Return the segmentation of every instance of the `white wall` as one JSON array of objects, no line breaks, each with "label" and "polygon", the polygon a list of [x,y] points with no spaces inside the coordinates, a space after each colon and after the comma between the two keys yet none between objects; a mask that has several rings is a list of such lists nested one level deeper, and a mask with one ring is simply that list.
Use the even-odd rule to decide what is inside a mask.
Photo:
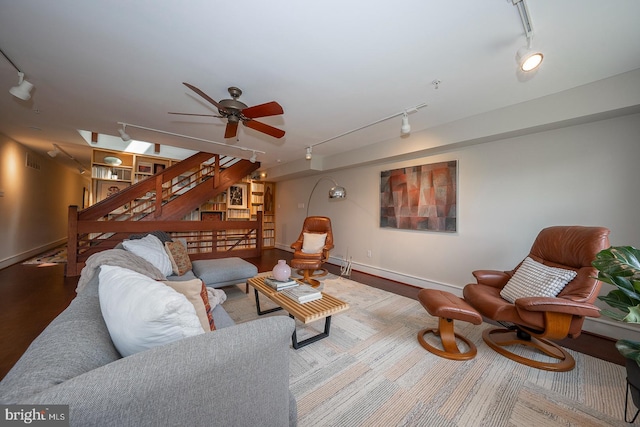
[{"label": "white wall", "polygon": [[[330,202],[325,195],[332,183],[326,180],[319,184],[310,205],[310,214],[331,216],[336,240],[332,257],[352,256],[355,269],[425,287],[439,287],[460,294],[463,286],[472,281],[471,271],[483,268],[510,270],[525,256],[540,229],[553,225],[596,225],[609,227],[611,244],[640,246],[640,230],[638,226],[640,170],[640,115],[635,114],[474,145],[431,156],[330,172],[330,176],[347,189],[348,199]],[[454,234],[379,228],[380,171],[453,159],[459,160],[458,205],[458,231]],[[318,176],[278,182],[276,244],[285,249],[297,237],[307,210],[298,204],[306,204],[309,193],[317,180]],[[585,329],[615,337],[627,336],[627,331],[619,331],[621,325],[599,320],[586,324]],[[638,329],[631,328],[631,334],[639,338]],[[369,249],[373,257],[366,257]]]},{"label": "white wall", "polygon": [[[82,207],[83,187],[90,188],[89,181],[77,172],[63,166],[46,156],[42,156],[30,150],[26,147],[0,134],[0,192],[4,193],[0,200],[0,268],[19,262],[66,241],[67,229],[68,206],[74,204]],[[25,166],[27,151],[40,164],[40,171]]]}]

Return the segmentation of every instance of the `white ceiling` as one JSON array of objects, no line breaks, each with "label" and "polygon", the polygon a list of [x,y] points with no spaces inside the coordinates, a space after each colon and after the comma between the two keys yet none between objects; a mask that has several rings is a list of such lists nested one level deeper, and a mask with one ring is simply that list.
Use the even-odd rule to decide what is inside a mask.
[{"label": "white ceiling", "polygon": [[[7,61],[0,57],[0,132],[44,154],[56,143],[88,165],[88,146],[77,129],[117,136],[118,121],[267,152],[257,158],[264,168],[304,158],[305,148],[425,102],[429,105],[409,115],[413,132],[540,97],[640,68],[640,2],[636,0],[527,0],[535,32],[534,45],[546,55],[540,70],[530,77],[516,73],[515,52],[526,43],[521,19],[511,0],[481,0],[330,1],[314,2],[287,0],[228,2],[205,0],[176,1],[109,0],[0,0],[0,47],[35,86],[31,101],[20,101],[6,92],[17,83],[17,73]],[[258,119],[286,131],[285,137],[278,140],[241,126],[239,141],[225,141],[223,119],[171,116],[168,111],[215,114],[217,110],[181,84],[188,81],[216,100],[228,98],[228,86],[239,86],[244,92],[240,100],[250,106],[274,100],[283,106],[285,115]],[[400,136],[400,117],[315,147],[314,154],[331,155]],[[250,157],[251,153],[193,140],[128,128],[132,138],[191,149]],[[431,82],[441,80],[438,90]]]}]

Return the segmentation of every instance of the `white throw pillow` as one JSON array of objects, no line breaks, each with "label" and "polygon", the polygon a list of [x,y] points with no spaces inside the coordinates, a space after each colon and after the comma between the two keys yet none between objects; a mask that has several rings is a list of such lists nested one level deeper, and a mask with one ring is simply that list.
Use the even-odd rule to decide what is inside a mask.
[{"label": "white throw pillow", "polygon": [[302,252],[311,254],[320,253],[324,247],[327,235],[326,233],[321,234],[317,233],[303,233],[303,241]]},{"label": "white throw pillow", "polygon": [[577,274],[575,271],[552,267],[549,267],[537,262],[529,257],[527,257],[516,271],[512,277],[501,291],[500,294],[504,299],[512,303],[519,298],[530,297],[556,297],[568,283],[575,278]]},{"label": "white throw pillow", "polygon": [[162,283],[136,272],[119,267],[104,265],[100,267],[99,280],[99,297],[102,314],[114,345],[123,357],[184,338],[205,333],[194,307],[185,296]]},{"label": "white throw pillow", "polygon": [[122,243],[125,249],[141,257],[153,265],[166,276],[173,274],[173,268],[168,255],[165,250],[164,246],[160,240],[155,236],[150,234],[141,239],[125,240]]}]

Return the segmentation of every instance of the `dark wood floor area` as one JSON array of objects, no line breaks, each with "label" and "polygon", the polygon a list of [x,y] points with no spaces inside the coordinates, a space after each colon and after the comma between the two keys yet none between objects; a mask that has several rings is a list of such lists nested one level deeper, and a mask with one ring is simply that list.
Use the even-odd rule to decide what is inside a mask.
[{"label": "dark wood floor area", "polygon": [[[4,377],[30,344],[55,317],[66,308],[75,295],[75,289],[78,278],[64,278],[64,264],[42,267],[18,264],[0,270],[0,379]],[[584,332],[579,338],[563,340],[561,344],[568,348],[619,364],[624,365],[624,359],[615,349],[613,340]],[[420,288],[359,272],[353,271],[350,279],[378,288],[415,299]],[[261,257],[246,259],[258,267],[259,272],[270,271],[280,258],[289,261],[293,255],[286,251],[276,249],[264,250]],[[332,273],[340,275],[340,266],[328,265],[328,270]]]}]

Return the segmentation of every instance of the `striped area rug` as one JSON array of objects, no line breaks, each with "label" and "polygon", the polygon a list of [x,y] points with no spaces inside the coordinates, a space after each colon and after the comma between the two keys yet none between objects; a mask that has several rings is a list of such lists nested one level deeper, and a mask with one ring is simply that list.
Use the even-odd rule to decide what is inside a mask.
[{"label": "striped area rug", "polygon": [[[546,426],[624,426],[625,371],[623,367],[569,350],[576,360],[576,367],[571,372],[557,373],[538,370],[516,363],[497,354],[482,341],[481,334],[486,325],[475,326],[464,322],[456,322],[456,330],[478,346],[478,355],[470,361],[453,361],[438,357],[424,350],[417,341],[417,332],[424,327],[436,328],[438,320],[427,313],[417,301],[364,285],[347,279],[330,275],[323,281],[324,291],[348,302],[351,309],[332,317],[330,336],[296,351],[291,347],[290,384],[298,403],[299,426]],[[253,289],[248,296],[240,288],[227,288],[228,299],[223,305],[237,323],[257,319]],[[320,332],[325,324],[322,320],[306,326],[297,321],[298,340]],[[261,307],[265,309],[274,305],[261,296]],[[281,311],[270,315],[287,315]]]}]

